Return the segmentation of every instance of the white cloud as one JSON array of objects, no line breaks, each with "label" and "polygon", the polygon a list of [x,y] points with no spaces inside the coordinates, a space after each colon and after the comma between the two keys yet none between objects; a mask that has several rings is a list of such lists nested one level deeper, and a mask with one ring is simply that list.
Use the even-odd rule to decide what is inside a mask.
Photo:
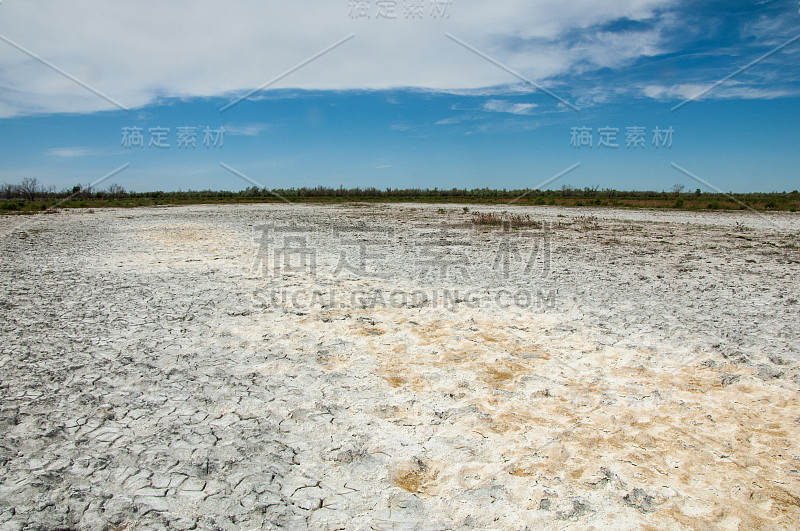
[{"label": "white cloud", "polygon": [[[353,32],[354,38],[274,84],[274,88],[328,89],[379,89],[412,87],[430,90],[478,90],[518,82],[513,76],[445,37],[447,31],[538,83],[574,71],[577,67],[614,66],[659,51],[659,29],[628,35],[595,32],[592,28],[617,19],[645,20],[675,0],[608,0],[601,3],[590,0],[506,0],[502,2],[455,0],[448,20],[435,20],[426,12],[423,20],[405,20],[399,2],[397,20],[353,20],[348,17],[346,0],[306,0],[299,2],[236,0],[223,3],[204,0],[109,2],[98,0],[74,0],[69,2],[29,1],[3,4],[0,34],[128,108],[135,109],[163,98],[227,96],[232,99],[269,81]],[[22,114],[114,110],[113,104],[4,42],[0,42],[0,117]],[[564,39],[567,34],[593,30],[586,46],[570,49]]]},{"label": "white cloud", "polygon": [[530,111],[537,107],[537,104],[529,103],[513,103],[503,100],[492,99],[484,104],[483,108],[490,111],[508,113],[520,115],[527,115],[534,114]]},{"label": "white cloud", "polygon": [[88,149],[84,148],[72,147],[67,147],[65,148],[54,148],[49,150],[48,153],[51,156],[67,158],[81,157],[93,155],[95,154],[95,151]]},{"label": "white cloud", "polygon": [[700,100],[705,98],[728,99],[771,99],[794,95],[796,92],[780,89],[764,89],[742,85],[732,80],[715,87],[711,84],[705,85],[690,83],[669,86],[661,85],[647,85],[641,89],[643,94],[648,97],[659,100],[679,99],[684,100]]},{"label": "white cloud", "polygon": [[266,124],[227,124],[223,126],[226,135],[233,136],[258,136],[260,132],[266,129]]}]

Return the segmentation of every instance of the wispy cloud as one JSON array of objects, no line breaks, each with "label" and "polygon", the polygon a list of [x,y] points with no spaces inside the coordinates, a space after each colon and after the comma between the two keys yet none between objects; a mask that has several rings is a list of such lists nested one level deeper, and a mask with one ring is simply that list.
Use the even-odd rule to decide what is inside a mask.
[{"label": "wispy cloud", "polygon": [[460,116],[455,117],[449,117],[435,122],[435,125],[454,125],[462,122],[466,120],[466,117]]},{"label": "wispy cloud", "polygon": [[[800,92],[777,88],[760,88],[736,83],[732,81],[727,84],[719,86],[715,90],[703,95],[702,97],[720,99],[772,99],[796,95]],[[647,97],[662,101],[693,98],[707,90],[711,84],[705,85],[690,83],[669,86],[659,85],[648,85],[641,88],[642,94]]]},{"label": "wispy cloud", "polygon": [[500,100],[492,99],[484,104],[483,109],[490,111],[497,112],[508,113],[518,115],[530,115],[532,112],[538,105],[533,103],[514,103],[504,100]]},{"label": "wispy cloud", "polygon": [[[506,97],[518,95],[524,95],[537,92],[537,88],[531,85],[524,83],[507,83],[499,85],[469,89],[445,89],[439,90],[436,92],[461,96],[468,96],[485,97],[502,96]],[[557,84],[550,82],[543,82],[539,84],[547,88]]]},{"label": "wispy cloud", "polygon": [[267,124],[260,124],[226,124],[224,127],[225,134],[232,136],[248,136],[253,137],[258,135],[267,128]]},{"label": "wispy cloud", "polygon": [[63,148],[55,148],[51,149],[47,152],[50,156],[67,158],[82,157],[88,156],[96,154],[96,151],[85,148],[73,147],[67,147]]}]

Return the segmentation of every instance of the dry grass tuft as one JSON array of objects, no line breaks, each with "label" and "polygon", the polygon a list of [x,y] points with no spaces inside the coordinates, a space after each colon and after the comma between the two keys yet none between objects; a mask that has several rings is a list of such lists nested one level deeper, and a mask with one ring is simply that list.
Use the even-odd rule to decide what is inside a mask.
[{"label": "dry grass tuft", "polygon": [[543,228],[543,222],[539,220],[534,220],[528,215],[501,213],[490,213],[474,212],[472,218],[473,225],[494,226],[501,226],[504,228]]}]

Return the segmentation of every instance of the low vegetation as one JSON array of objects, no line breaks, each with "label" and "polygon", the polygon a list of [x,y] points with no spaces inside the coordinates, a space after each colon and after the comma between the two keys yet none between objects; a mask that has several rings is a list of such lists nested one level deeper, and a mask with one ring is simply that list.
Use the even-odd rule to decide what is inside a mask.
[{"label": "low vegetation", "polygon": [[474,212],[472,216],[472,224],[477,225],[502,226],[504,228],[521,228],[525,227],[538,228],[542,228],[543,221],[531,219],[530,215],[523,215],[503,213],[490,213]]},{"label": "low vegetation", "polygon": [[[797,190],[786,192],[734,194],[704,193],[699,190],[685,193],[674,188],[670,191],[622,191],[609,189],[587,188],[581,189],[564,186],[560,190],[452,189],[425,189],[329,188],[325,187],[307,188],[273,189],[251,187],[241,191],[175,191],[129,192],[114,184],[107,189],[97,190],[79,185],[59,191],[41,186],[36,179],[24,179],[18,184],[5,184],[0,187],[0,213],[34,213],[59,208],[127,207],[211,203],[272,202],[283,201],[298,202],[404,202],[482,204],[549,205],[572,207],[598,207],[675,209],[690,210],[730,210],[797,211],[800,206],[800,194]],[[477,224],[502,224],[503,220],[490,217],[478,219]],[[509,220],[513,224],[525,224],[525,219]]]}]

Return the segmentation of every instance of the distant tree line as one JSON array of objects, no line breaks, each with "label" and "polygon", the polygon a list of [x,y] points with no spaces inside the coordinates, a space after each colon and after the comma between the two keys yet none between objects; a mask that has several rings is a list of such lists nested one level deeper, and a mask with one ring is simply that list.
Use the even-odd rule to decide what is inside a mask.
[{"label": "distant tree line", "polygon": [[57,191],[54,186],[44,187],[34,178],[25,178],[18,184],[0,184],[0,199],[30,201],[109,200],[142,199],[170,201],[267,200],[313,201],[318,200],[369,201],[491,202],[509,201],[520,199],[520,203],[551,204],[554,198],[581,205],[584,200],[588,204],[615,203],[620,200],[653,201],[677,201],[676,207],[683,205],[683,199],[691,200],[701,197],[722,200],[733,198],[744,203],[761,202],[769,207],[780,202],[800,200],[798,191],[787,192],[732,194],[706,194],[699,189],[683,193],[684,185],[676,184],[668,191],[626,191],[606,188],[601,190],[599,186],[578,188],[567,185],[555,190],[472,188],[429,189],[413,188],[356,188],[308,187],[281,189],[268,189],[253,186],[240,191],[209,190],[130,192],[116,184],[100,189],[79,185]]}]

